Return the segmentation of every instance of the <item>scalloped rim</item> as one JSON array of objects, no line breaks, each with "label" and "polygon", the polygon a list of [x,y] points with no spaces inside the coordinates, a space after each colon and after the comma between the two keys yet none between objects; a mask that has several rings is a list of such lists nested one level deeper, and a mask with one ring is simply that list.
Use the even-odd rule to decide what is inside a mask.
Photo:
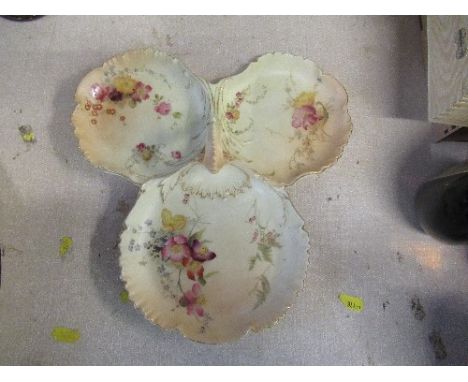
[{"label": "scalloped rim", "polygon": [[[263,64],[262,61],[273,59],[277,57],[286,57],[295,60],[300,60],[308,62],[317,68],[321,77],[327,77],[333,80],[343,91],[346,97],[342,109],[344,117],[344,122],[343,127],[348,127],[348,133],[345,137],[343,144],[339,146],[340,150],[339,154],[321,167],[319,170],[313,170],[305,172],[295,177],[289,182],[276,182],[273,179],[261,174],[256,174],[271,184],[277,187],[291,186],[301,178],[308,175],[315,174],[319,174],[336,164],[343,154],[352,134],[353,128],[351,117],[348,110],[349,100],[349,96],[345,87],[332,74],[324,73],[320,66],[310,59],[288,53],[273,52],[275,53],[269,53],[259,56],[256,60],[252,62],[242,71],[232,76],[222,79],[214,84],[212,85],[220,86],[225,81],[249,71],[256,70],[258,66]],[[223,160],[224,156],[221,160],[221,166],[232,161]],[[242,161],[234,160],[233,163],[242,166]]]},{"label": "scalloped rim", "polygon": [[[138,182],[128,176],[106,168],[101,165],[95,163],[90,153],[81,146],[80,142],[82,138],[82,133],[79,132],[75,124],[75,114],[77,114],[82,104],[78,97],[78,90],[83,79],[96,69],[103,69],[108,65],[119,59],[123,59],[130,55],[138,53],[152,54],[157,57],[158,56],[171,59],[173,63],[178,65],[182,68],[185,75],[189,74],[201,82],[202,86],[206,89],[209,89],[208,82],[202,78],[194,74],[180,59],[160,50],[151,47],[135,49],[125,51],[119,54],[116,54],[104,62],[101,66],[88,71],[84,77],[80,81],[75,91],[74,100],[76,105],[70,117],[70,124],[73,128],[74,134],[78,141],[78,147],[90,164],[94,167],[107,173],[121,177],[140,187],[149,179]],[[205,147],[198,156],[199,159],[196,158],[184,164],[186,165],[192,162],[201,162],[201,159],[205,155],[206,147]],[[153,178],[162,178],[170,175],[179,169],[164,175],[156,176]],[[211,101],[211,93],[207,92]]]},{"label": "scalloped rim", "polygon": [[[153,324],[165,330],[179,333],[185,338],[196,343],[212,345],[216,345],[238,341],[245,337],[251,332],[258,333],[266,329],[271,328],[280,322],[291,308],[296,301],[300,293],[304,292],[305,282],[310,264],[310,256],[311,246],[309,233],[304,229],[305,224],[304,220],[298,212],[290,200],[288,194],[284,188],[269,186],[280,195],[283,202],[287,203],[289,208],[296,214],[296,218],[302,223],[300,227],[300,233],[306,244],[306,252],[304,260],[304,267],[303,276],[296,282],[292,288],[292,296],[289,303],[281,309],[278,314],[273,317],[269,323],[262,325],[257,325],[253,323],[240,335],[231,337],[222,341],[205,342],[194,339],[190,337],[189,333],[185,331],[181,325],[176,325],[172,326],[167,324],[163,324],[158,320],[159,316],[153,317],[149,311],[142,306],[143,304],[138,302],[134,293],[129,286],[128,276],[124,275],[121,270],[120,279],[123,282],[135,309],[141,312],[147,320]],[[123,224],[123,230],[119,237],[119,251],[121,251],[122,237],[128,228],[125,221]],[[119,258],[119,265],[122,270],[121,255]],[[140,190],[138,198],[142,191]],[[259,177],[256,173],[254,176]]]},{"label": "scalloped rim", "polygon": [[[139,52],[150,53],[154,55],[169,58],[175,63],[182,67],[184,73],[188,73],[201,82],[209,96],[210,102],[213,104],[219,101],[216,95],[215,89],[225,81],[243,73],[254,70],[263,61],[280,57],[287,57],[292,59],[305,61],[315,66],[319,72],[321,77],[328,77],[334,81],[343,91],[346,97],[342,109],[344,116],[344,126],[349,126],[348,133],[345,137],[343,144],[339,146],[340,150],[338,155],[323,166],[318,170],[307,171],[295,177],[289,182],[277,182],[265,175],[257,174],[265,180],[276,187],[291,186],[304,176],[315,174],[319,174],[336,164],[343,154],[345,146],[348,144],[353,131],[353,124],[348,110],[349,100],[349,95],[344,86],[335,77],[328,73],[324,73],[320,66],[310,59],[288,53],[273,52],[262,55],[248,65],[243,71],[213,83],[208,82],[202,78],[196,75],[178,58],[157,49],[149,47],[147,48],[130,50],[113,56],[102,64],[101,69],[117,59],[122,58]],[[201,162],[213,172],[220,168],[225,164],[231,162],[225,159],[221,148],[217,151],[214,142],[216,138],[215,128],[208,132],[204,151],[199,155],[199,159],[194,158],[191,162]],[[89,152],[81,147],[80,142],[82,137],[75,127],[74,117],[81,105],[77,98],[77,91],[74,98],[77,104],[71,116],[71,124],[74,128],[74,133],[78,140],[78,146],[88,161],[95,167],[108,173],[118,175],[128,180],[137,185],[141,186],[145,181],[138,182],[125,175],[119,173],[94,163]],[[242,161],[231,161],[239,166],[243,167]],[[161,178],[172,174],[167,174],[154,177]],[[212,127],[217,122],[212,119]]]},{"label": "scalloped rim", "polygon": [[[283,182],[276,182],[263,175],[254,173],[255,177],[259,177],[277,191],[281,193],[283,199],[296,214],[298,218],[302,223],[300,229],[302,237],[307,240],[305,260],[305,267],[302,279],[297,282],[294,287],[294,295],[291,299],[291,303],[286,305],[276,317],[271,320],[271,324],[257,325],[253,323],[247,328],[243,334],[220,342],[203,342],[192,339],[183,329],[180,325],[174,326],[165,325],[158,322],[157,318],[151,317],[148,311],[146,310],[134,300],[134,295],[128,286],[128,281],[122,272],[120,278],[124,283],[135,308],[141,311],[147,320],[165,330],[177,331],[184,337],[189,339],[194,342],[206,344],[215,344],[231,342],[239,340],[244,337],[250,332],[256,333],[268,328],[275,326],[287,313],[296,301],[300,293],[304,292],[305,286],[305,282],[310,269],[310,254],[311,250],[310,235],[305,228],[305,222],[295,207],[289,199],[289,193],[283,188],[286,186],[291,186],[301,178],[308,175],[321,173],[335,164],[342,156],[344,152],[344,148],[348,143],[353,130],[353,126],[348,109],[349,101],[349,95],[344,86],[333,76],[323,72],[319,66],[309,59],[287,53],[274,52],[257,57],[255,61],[250,63],[245,70],[235,75],[240,74],[248,70],[253,66],[258,65],[259,61],[272,58],[279,56],[286,56],[291,57],[309,62],[315,65],[322,77],[327,76],[334,80],[342,89],[346,97],[343,107],[345,125],[350,127],[344,142],[340,147],[340,153],[332,160],[317,170],[305,172],[297,176],[287,183]],[[161,56],[171,58],[173,62],[179,64],[187,72],[197,79],[208,89],[213,85],[218,85],[228,78],[223,79],[215,83],[210,83],[199,77],[189,70],[181,60],[155,48],[146,48],[142,49],[136,49],[115,55],[104,63],[101,67],[103,68],[115,59],[137,52],[145,51],[150,52],[156,56]],[[75,93],[75,101],[77,104],[71,116],[71,124],[74,128],[75,135],[78,140],[78,146],[90,163],[95,167],[108,173],[120,176],[141,187],[143,183],[139,183],[126,176],[105,168],[92,162],[89,153],[82,148],[80,144],[80,134],[77,133],[73,120],[76,112],[80,105],[76,98]],[[190,162],[201,162],[201,158],[203,151],[207,152],[206,146],[197,159],[194,159]],[[128,227],[124,221],[119,240]],[[243,168],[241,161],[234,164]],[[216,160],[214,154],[212,160]],[[204,160],[203,164],[208,165]],[[160,179],[163,177],[154,177]],[[139,195],[142,191],[140,188]]]}]

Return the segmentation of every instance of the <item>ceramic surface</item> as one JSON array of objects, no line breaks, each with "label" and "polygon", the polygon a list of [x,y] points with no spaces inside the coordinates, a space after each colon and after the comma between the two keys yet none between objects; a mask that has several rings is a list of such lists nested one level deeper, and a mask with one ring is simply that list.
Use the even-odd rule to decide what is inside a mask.
[{"label": "ceramic surface", "polygon": [[92,163],[107,170],[126,176],[136,183],[142,183],[154,177],[164,176],[173,173],[198,156],[203,151],[209,119],[210,102],[204,81],[197,78],[186,69],[178,60],[155,50],[146,50],[132,51],[112,59],[99,68],[92,71],[82,80],[77,90],[75,98],[78,104],[73,114],[72,119],[81,148]]},{"label": "ceramic surface", "polygon": [[347,96],[343,87],[333,77],[326,75],[311,61],[292,55],[276,53],[263,56],[241,73],[211,85],[193,75],[176,59],[151,49],[128,52],[113,59],[87,75],[80,84],[76,96],[77,106],[72,118],[81,147],[90,161],[99,166],[125,176],[140,184],[154,177],[160,177],[173,173],[192,160],[197,160],[205,147],[205,163],[214,173],[226,163],[233,161],[252,170],[278,185],[290,184],[304,174],[322,171],[337,160],[348,140],[352,126],[347,110]]},{"label": "ceramic surface", "polygon": [[278,190],[234,165],[226,165],[214,175],[202,163],[190,164],[165,180],[152,180],[144,184],[139,198],[126,221],[126,229],[122,235],[120,246],[122,277],[131,298],[150,320],[165,328],[177,328],[186,336],[195,341],[215,343],[238,339],[250,329],[258,330],[275,322],[292,302],[295,292],[301,287],[307,263],[308,236],[302,228],[303,223],[282,190]]},{"label": "ceramic surface", "polygon": [[278,185],[290,184],[304,174],[321,171],[335,162],[341,154],[351,132],[351,121],[347,111],[347,96],[343,87],[331,75],[326,75],[311,61],[295,56],[276,53],[263,56],[240,74],[221,81],[216,87],[219,98],[220,133],[219,140],[222,147],[225,160],[236,160]]},{"label": "ceramic surface", "polygon": [[142,185],[140,197],[127,219],[120,246],[122,276],[130,297],[147,318],[165,328],[175,328],[194,341],[216,343],[238,339],[250,329],[257,330],[274,323],[291,303],[294,293],[301,286],[307,264],[308,240],[302,221],[293,208],[284,190],[270,186],[290,184],[304,174],[321,171],[335,162],[341,154],[351,132],[351,122],[347,110],[347,96],[342,86],[329,75],[324,75],[314,63],[299,57],[278,53],[265,55],[238,75],[210,84],[192,74],[176,59],[151,49],[128,52],[111,60],[85,77],[80,84],[76,94],[77,106],[73,115],[76,135],[87,158],[96,165],[125,176]]}]

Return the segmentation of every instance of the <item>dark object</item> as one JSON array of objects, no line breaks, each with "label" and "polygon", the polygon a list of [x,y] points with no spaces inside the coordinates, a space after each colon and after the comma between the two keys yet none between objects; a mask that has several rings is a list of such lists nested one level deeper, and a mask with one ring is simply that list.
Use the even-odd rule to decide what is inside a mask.
[{"label": "dark object", "polygon": [[423,307],[418,297],[413,297],[411,301],[411,309],[413,312],[414,316],[417,320],[421,321],[425,318],[425,314],[426,315]]},{"label": "dark object", "polygon": [[423,230],[432,236],[443,241],[454,243],[468,242],[468,167],[465,165],[450,170],[444,174],[422,185],[417,194],[416,199],[416,211],[419,222]]},{"label": "dark object", "polygon": [[442,360],[446,358],[447,356],[447,352],[444,344],[439,332],[435,330],[433,330],[431,334],[429,336],[429,340],[432,346],[436,360]]},{"label": "dark object", "polygon": [[13,21],[17,21],[21,22],[26,21],[32,21],[37,19],[43,17],[43,15],[15,15],[17,16],[9,15],[4,15],[0,17]]}]

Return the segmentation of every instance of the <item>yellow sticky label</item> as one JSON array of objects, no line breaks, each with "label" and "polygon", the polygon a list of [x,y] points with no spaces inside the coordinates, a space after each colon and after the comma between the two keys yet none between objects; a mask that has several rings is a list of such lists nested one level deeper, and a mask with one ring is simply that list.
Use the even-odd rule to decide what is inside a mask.
[{"label": "yellow sticky label", "polygon": [[52,332],[51,335],[53,339],[57,342],[69,343],[73,343],[79,340],[80,338],[80,333],[78,330],[65,327],[55,327]]},{"label": "yellow sticky label", "polygon": [[27,133],[22,136],[22,137],[24,141],[29,143],[34,141],[35,140],[35,136],[34,133],[30,132],[32,133]]},{"label": "yellow sticky label", "polygon": [[30,125],[23,125],[18,128],[21,136],[24,142],[28,143],[32,143],[36,141],[35,135]]},{"label": "yellow sticky label", "polygon": [[348,294],[341,293],[338,297],[340,301],[344,306],[350,310],[359,312],[363,310],[364,308],[364,302],[360,297],[348,295]]},{"label": "yellow sticky label", "polygon": [[70,250],[73,244],[73,242],[72,238],[68,236],[65,236],[61,238],[60,243],[59,252],[61,256],[65,256]]},{"label": "yellow sticky label", "polygon": [[127,290],[122,290],[119,295],[120,301],[123,303],[128,303],[129,299],[129,294]]}]

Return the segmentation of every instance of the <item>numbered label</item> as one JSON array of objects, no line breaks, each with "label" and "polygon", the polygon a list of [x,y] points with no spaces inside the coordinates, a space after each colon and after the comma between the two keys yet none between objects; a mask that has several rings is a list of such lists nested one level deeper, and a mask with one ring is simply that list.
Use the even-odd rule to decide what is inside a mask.
[{"label": "numbered label", "polygon": [[360,297],[354,296],[349,295],[344,293],[340,293],[338,297],[340,301],[346,308],[350,310],[359,312],[363,310],[364,308],[364,302]]}]

